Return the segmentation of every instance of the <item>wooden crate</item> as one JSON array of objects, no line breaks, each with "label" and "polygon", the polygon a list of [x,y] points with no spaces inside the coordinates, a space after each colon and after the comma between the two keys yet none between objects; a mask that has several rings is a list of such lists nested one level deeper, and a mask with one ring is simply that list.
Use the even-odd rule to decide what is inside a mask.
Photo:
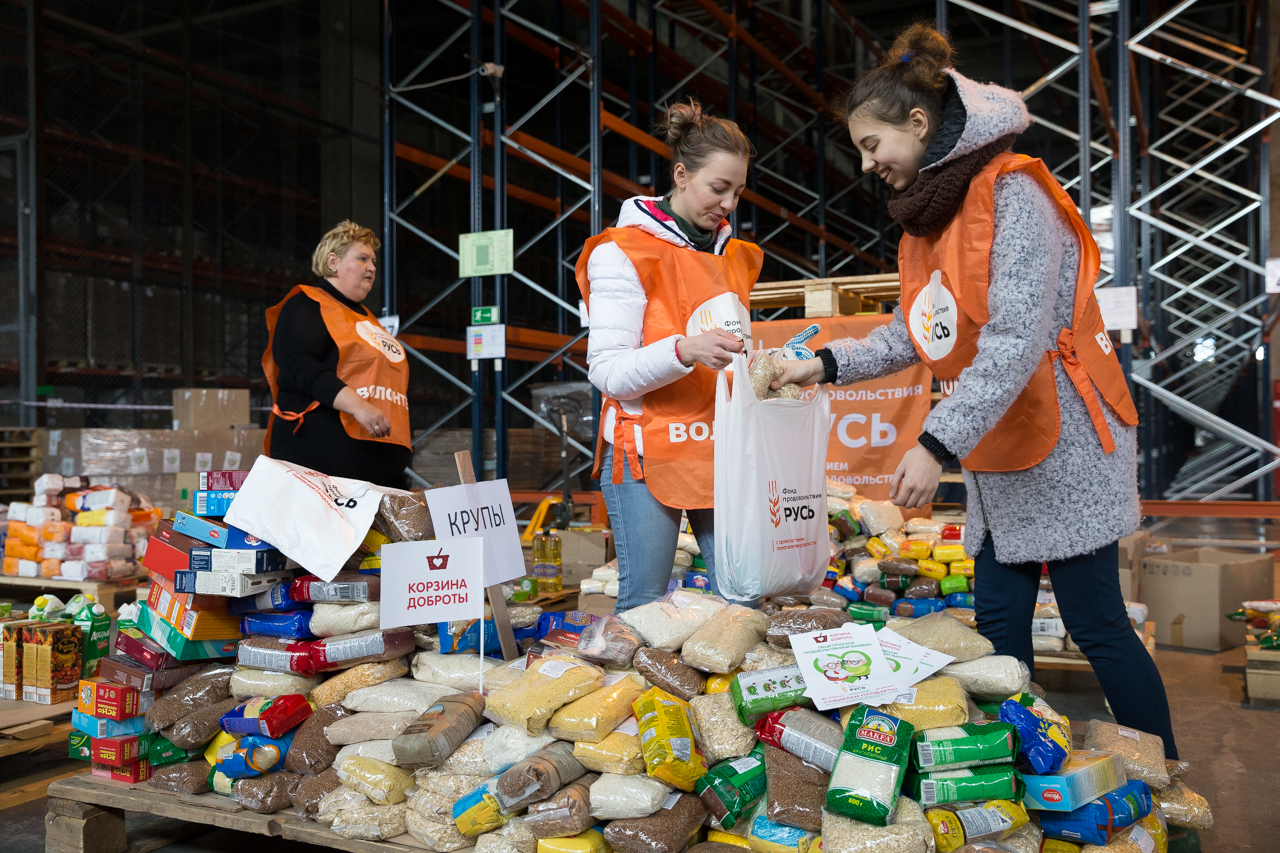
[{"label": "wooden crate", "polygon": [[[265,816],[243,808],[233,800],[215,794],[179,795],[153,790],[147,784],[133,785],[91,776],[87,771],[48,785],[46,852],[51,853],[116,853],[123,850],[154,849],[159,845],[125,837],[124,811],[138,811],[173,819],[169,833],[175,836],[168,843],[213,827],[232,829],[248,834],[293,840],[353,853],[410,853],[428,849],[407,833],[385,842],[345,839],[321,825],[301,820],[287,811]],[[258,849],[264,846],[245,837],[246,849]]]},{"label": "wooden crate", "polygon": [[0,502],[31,499],[34,480],[41,475],[42,468],[42,452],[41,431],[35,428],[2,428],[0,432]]}]

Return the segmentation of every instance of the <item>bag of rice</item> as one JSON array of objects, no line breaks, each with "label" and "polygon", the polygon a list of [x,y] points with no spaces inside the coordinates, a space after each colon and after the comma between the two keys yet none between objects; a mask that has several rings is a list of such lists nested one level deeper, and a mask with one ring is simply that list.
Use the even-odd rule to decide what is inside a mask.
[{"label": "bag of rice", "polygon": [[556,738],[545,732],[531,736],[521,727],[508,725],[499,727],[483,740],[482,754],[489,775],[500,774],[513,765],[554,742]]},{"label": "bag of rice", "polygon": [[496,729],[492,723],[484,723],[474,730],[454,752],[446,758],[440,768],[446,772],[474,776],[482,776],[488,774],[488,765],[484,756],[484,741]]},{"label": "bag of rice", "polygon": [[324,796],[318,805],[314,817],[317,822],[327,825],[332,823],[337,813],[342,810],[371,803],[362,793],[341,785]]},{"label": "bag of rice", "polygon": [[487,699],[486,714],[505,724],[523,727],[529,735],[537,735],[545,729],[552,715],[563,705],[597,690],[603,685],[603,672],[592,664],[564,655],[554,654],[539,659],[529,666],[525,674],[510,685],[490,693]]},{"label": "bag of rice", "polygon": [[642,693],[643,679],[622,674],[608,675],[604,680],[605,686],[560,708],[552,717],[547,730],[557,739],[574,742],[580,741],[599,742],[632,715],[631,703]]},{"label": "bag of rice", "polygon": [[860,704],[852,712],[846,729],[844,742],[837,758],[826,797],[826,808],[833,813],[878,826],[886,826],[897,802],[907,764],[914,728],[910,723]]},{"label": "bag of rice", "polygon": [[405,678],[398,678],[351,691],[341,702],[348,710],[359,712],[374,711],[379,712],[410,711],[419,716],[443,697],[457,691],[442,685],[428,684]]},{"label": "bag of rice", "polygon": [[230,696],[242,700],[259,696],[272,697],[294,694],[308,694],[321,683],[322,678],[318,676],[307,677],[292,673],[273,672],[249,668],[238,668],[231,676],[229,684]]},{"label": "bag of rice", "polygon": [[974,630],[966,627],[946,612],[937,612],[913,619],[904,619],[891,621],[887,626],[903,637],[928,648],[952,656],[957,664],[978,659],[994,652],[993,644]]},{"label": "bag of rice", "polygon": [[494,830],[482,834],[474,838],[475,846],[475,853],[537,853],[539,840],[525,827],[523,817],[513,817],[504,825]]},{"label": "bag of rice", "polygon": [[418,716],[415,712],[411,711],[375,712],[363,712],[338,718],[325,727],[324,734],[329,743],[335,746],[341,746],[373,740],[390,740],[402,733]]},{"label": "bag of rice", "polygon": [[412,668],[413,678],[418,681],[452,687],[456,691],[468,691],[477,690],[479,686],[479,674],[482,669],[485,673],[485,685],[489,686],[488,672],[498,665],[488,659],[480,659],[467,655],[444,655],[437,652],[423,651],[416,654],[412,660]]},{"label": "bag of rice", "polygon": [[707,816],[707,811],[699,798],[691,794],[672,793],[654,815],[642,818],[618,820],[609,823],[604,830],[604,839],[616,853],[678,853],[698,831]]},{"label": "bag of rice", "polygon": [[405,811],[405,830],[414,838],[435,853],[446,853],[473,846],[473,841],[460,833],[450,816],[428,817],[410,808]]},{"label": "bag of rice", "polygon": [[310,694],[311,700],[318,705],[326,705],[340,703],[352,692],[361,688],[374,686],[403,676],[409,671],[403,657],[391,661],[367,663],[342,671],[324,681],[313,689]]},{"label": "bag of rice", "polygon": [[707,763],[698,745],[700,737],[690,706],[682,700],[655,687],[642,694],[632,705],[640,729],[642,749],[648,775],[686,791],[693,791],[695,780],[707,772]]},{"label": "bag of rice", "polygon": [[986,722],[981,724],[965,723],[959,726],[938,728],[915,732],[911,748],[911,768],[919,772],[934,772],[954,770],[990,764],[1011,763],[1016,756],[1018,741],[1014,726],[1000,722]]},{"label": "bag of rice", "polygon": [[499,776],[493,792],[505,812],[511,813],[530,803],[545,799],[558,791],[565,785],[585,775],[587,771],[573,756],[572,747],[569,743],[556,742],[514,765]]},{"label": "bag of rice", "polygon": [[702,693],[705,688],[706,679],[704,675],[681,661],[678,655],[644,646],[636,652],[633,659],[636,670],[653,684],[687,701]]},{"label": "bag of rice", "polygon": [[822,835],[823,849],[843,853],[933,853],[933,833],[919,806],[906,797],[899,797],[898,804],[889,823],[884,826],[872,825],[828,811],[823,812]]},{"label": "bag of rice", "polygon": [[995,799],[1020,801],[1025,790],[1020,776],[1011,763],[973,767],[964,769],[921,774],[909,770],[903,790],[926,806],[967,801]]},{"label": "bag of rice", "polygon": [[603,774],[590,787],[589,815],[598,820],[633,819],[647,817],[658,811],[672,792],[670,787],[656,779],[641,775],[624,776],[612,774]]},{"label": "bag of rice", "polygon": [[[844,733],[839,723],[827,716],[806,708],[794,707],[780,711],[772,712],[756,722],[754,727],[756,735],[764,742],[787,751],[793,755],[830,773],[843,743]],[[699,724],[705,735],[706,726],[699,717]]]},{"label": "bag of rice", "polygon": [[588,774],[569,784],[547,799],[531,804],[524,817],[525,825],[531,834],[538,838],[558,838],[576,835],[590,828],[594,822],[592,818],[590,790],[598,778],[595,774]]},{"label": "bag of rice", "polygon": [[739,668],[743,672],[771,669],[796,665],[796,657],[789,647],[785,649],[778,648],[766,642],[760,642],[751,648],[744,657],[743,661]]},{"label": "bag of rice", "polygon": [[347,757],[358,756],[372,759],[395,766],[399,766],[392,747],[392,740],[372,740],[344,746],[339,750],[334,761],[335,766],[340,765]]},{"label": "bag of rice", "polygon": [[771,615],[768,619],[766,638],[771,645],[786,649],[791,649],[790,639],[792,635],[837,628],[852,621],[851,617],[842,610],[826,608],[811,608],[806,610],[786,611]]},{"label": "bag of rice", "polygon": [[1166,789],[1152,792],[1153,801],[1166,818],[1167,823],[1173,826],[1199,830],[1212,828],[1213,818],[1207,799],[1189,789],[1185,784],[1178,782]]},{"label": "bag of rice", "polygon": [[888,501],[873,501],[862,498],[856,498],[850,501],[851,508],[855,510],[864,529],[872,536],[880,536],[887,531],[896,531],[904,526],[904,521],[900,508]]},{"label": "bag of rice", "polygon": [[893,702],[884,708],[886,713],[908,722],[917,730],[956,726],[967,723],[968,713],[965,693],[955,679],[947,676],[936,676],[914,684],[915,696],[911,703]]},{"label": "bag of rice", "polygon": [[336,766],[337,772],[343,784],[352,789],[359,791],[374,802],[383,805],[403,803],[405,799],[405,791],[414,786],[413,776],[407,771],[383,762],[358,756],[345,759]]},{"label": "bag of rice", "polygon": [[728,692],[695,696],[690,703],[701,738],[699,742],[708,765],[715,765],[727,759],[743,757],[749,754],[756,744],[756,732],[739,720],[732,697]]},{"label": "bag of rice", "polygon": [[403,834],[406,830],[405,820],[407,809],[403,803],[384,805],[368,802],[335,812],[331,825],[331,831],[345,838],[375,841],[383,840]]},{"label": "bag of rice", "polygon": [[681,650],[681,659],[683,663],[708,672],[723,674],[730,672],[741,664],[746,654],[754,645],[762,640],[769,625],[769,619],[757,610],[734,604],[727,607],[714,615],[708,622],[685,641]]},{"label": "bag of rice", "polygon": [[603,774],[628,775],[644,774],[645,764],[640,744],[638,722],[631,716],[599,743],[578,742],[574,744],[574,756],[589,770]]},{"label": "bag of rice", "polygon": [[1089,720],[1085,736],[1085,749],[1114,752],[1122,756],[1128,778],[1141,780],[1154,789],[1161,790],[1169,788],[1171,783],[1166,765],[1163,741],[1159,736],[1097,720]]},{"label": "bag of rice", "polygon": [[1014,657],[1005,655],[992,655],[970,661],[950,664],[943,669],[940,674],[954,678],[965,692],[979,699],[1004,699],[1027,690],[1030,683],[1030,674],[1026,664]]},{"label": "bag of rice", "polygon": [[690,590],[676,589],[656,601],[618,614],[622,621],[636,630],[648,645],[660,650],[674,653],[679,651],[683,644],[714,615],[726,607],[727,603],[721,597]]},{"label": "bag of rice", "polygon": [[369,630],[319,639],[310,643],[309,654],[313,672],[323,672],[340,669],[348,669],[363,663],[391,660],[406,655],[415,649],[412,629],[408,627],[380,629],[375,627]]}]

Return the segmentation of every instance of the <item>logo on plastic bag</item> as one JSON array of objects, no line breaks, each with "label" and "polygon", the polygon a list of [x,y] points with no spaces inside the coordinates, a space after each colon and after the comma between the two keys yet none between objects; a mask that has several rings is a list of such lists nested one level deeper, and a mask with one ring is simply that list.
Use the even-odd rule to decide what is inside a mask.
[{"label": "logo on plastic bag", "polygon": [[768,486],[770,519],[774,527],[777,528],[781,525],[780,497],[778,491],[776,480],[770,480]]}]

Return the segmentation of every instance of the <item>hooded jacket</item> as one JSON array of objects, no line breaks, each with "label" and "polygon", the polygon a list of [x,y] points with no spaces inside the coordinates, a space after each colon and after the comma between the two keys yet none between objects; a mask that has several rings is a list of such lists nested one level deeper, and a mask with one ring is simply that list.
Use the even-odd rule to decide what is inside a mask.
[{"label": "hooded jacket", "polygon": [[[955,392],[938,403],[925,421],[925,429],[962,459],[999,420],[1021,392],[1046,350],[1055,349],[1058,331],[1070,326],[1081,246],[1050,198],[1029,174],[1013,173],[999,177],[994,188],[995,227],[990,255],[989,320],[979,333],[977,357],[964,372]],[[1060,441],[1043,461],[1027,470],[1011,472],[962,472],[969,497],[965,549],[976,556],[989,532],[998,561],[1008,564],[1060,560],[1094,551],[1132,532],[1141,520],[1136,477],[1136,428],[1124,425],[1100,395],[1099,399],[1117,449],[1105,455],[1084,403],[1059,360],[1054,366],[1061,421]],[[954,89],[945,106],[942,124],[926,149],[923,171],[935,168],[1010,133],[1024,131],[1031,122],[1025,106],[1016,92],[993,85],[980,84],[950,69]],[[919,361],[899,306],[890,325],[878,329],[865,338],[837,340],[827,345],[837,363],[837,384],[846,384],[897,372]]]}]

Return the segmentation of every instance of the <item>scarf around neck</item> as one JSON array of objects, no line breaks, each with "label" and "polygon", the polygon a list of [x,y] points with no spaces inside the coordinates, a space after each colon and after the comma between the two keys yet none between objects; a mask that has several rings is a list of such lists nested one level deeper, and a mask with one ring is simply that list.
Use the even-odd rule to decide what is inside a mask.
[{"label": "scarf around neck", "polygon": [[905,190],[893,194],[887,205],[888,214],[911,236],[924,237],[940,231],[951,221],[964,199],[971,181],[992,159],[1012,146],[1018,134],[1010,133],[944,164],[921,171],[913,184]]}]

